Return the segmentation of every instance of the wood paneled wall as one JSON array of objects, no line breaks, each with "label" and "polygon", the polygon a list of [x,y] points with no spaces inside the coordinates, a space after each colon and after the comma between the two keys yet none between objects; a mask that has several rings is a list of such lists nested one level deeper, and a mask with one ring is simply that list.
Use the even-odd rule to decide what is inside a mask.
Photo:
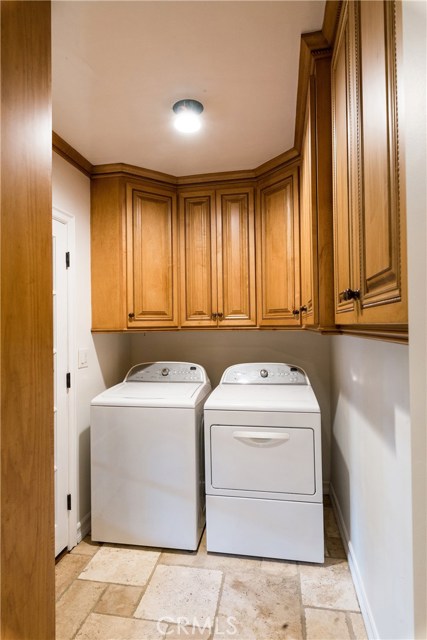
[{"label": "wood paneled wall", "polygon": [[54,534],[53,511],[53,410],[52,303],[52,227],[51,176],[52,143],[51,124],[51,71],[50,2],[1,1],[1,365],[1,640],[49,640],[54,638]]}]

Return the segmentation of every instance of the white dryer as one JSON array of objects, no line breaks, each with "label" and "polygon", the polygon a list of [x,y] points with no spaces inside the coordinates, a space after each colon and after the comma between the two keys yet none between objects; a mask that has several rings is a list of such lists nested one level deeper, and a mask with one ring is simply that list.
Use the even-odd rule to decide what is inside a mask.
[{"label": "white dryer", "polygon": [[324,562],[322,469],[321,450],[321,419],[319,406],[306,374],[298,367],[281,363],[247,363],[229,367],[223,374],[220,384],[212,393],[205,404],[206,523],[208,551],[314,562]]},{"label": "white dryer", "polygon": [[139,364],[131,369],[123,382],[105,391],[93,399],[91,405],[91,500],[92,540],[107,542],[193,550],[197,548],[205,522],[204,505],[203,404],[211,389],[205,370],[197,364],[181,362],[156,362]]}]

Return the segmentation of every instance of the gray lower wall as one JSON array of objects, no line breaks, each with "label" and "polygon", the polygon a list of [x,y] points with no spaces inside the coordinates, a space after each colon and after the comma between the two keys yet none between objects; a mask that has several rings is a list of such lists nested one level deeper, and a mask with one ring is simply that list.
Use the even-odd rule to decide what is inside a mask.
[{"label": "gray lower wall", "polygon": [[327,483],[330,476],[330,337],[302,331],[228,331],[224,330],[200,331],[152,332],[131,335],[131,358],[132,364],[145,361],[170,360],[195,362],[204,366],[207,371],[213,386],[217,385],[225,368],[233,364],[245,362],[284,362],[299,365],[307,372],[321,408],[322,420],[323,478]]}]

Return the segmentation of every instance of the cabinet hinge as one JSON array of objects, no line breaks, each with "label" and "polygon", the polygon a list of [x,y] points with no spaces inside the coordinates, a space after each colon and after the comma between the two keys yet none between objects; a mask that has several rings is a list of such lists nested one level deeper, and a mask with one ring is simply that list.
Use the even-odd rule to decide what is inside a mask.
[{"label": "cabinet hinge", "polygon": [[65,254],[66,268],[68,269],[70,266],[70,252],[66,252]]},{"label": "cabinet hinge", "polygon": [[69,389],[71,388],[71,374],[69,371],[66,375],[66,388]]},{"label": "cabinet hinge", "polygon": [[71,494],[67,494],[67,510],[70,511],[71,511],[72,508],[71,503]]}]

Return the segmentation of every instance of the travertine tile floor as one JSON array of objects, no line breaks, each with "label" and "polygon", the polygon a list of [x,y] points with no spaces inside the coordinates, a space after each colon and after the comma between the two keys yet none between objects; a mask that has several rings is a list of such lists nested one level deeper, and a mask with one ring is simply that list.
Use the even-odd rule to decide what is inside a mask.
[{"label": "travertine tile floor", "polygon": [[207,554],[204,535],[197,553],[160,550],[92,543],[88,537],[57,563],[57,640],[157,640],[171,638],[194,638],[208,640],[364,640],[366,635],[343,547],[330,503],[325,501],[325,565],[213,554]]}]

